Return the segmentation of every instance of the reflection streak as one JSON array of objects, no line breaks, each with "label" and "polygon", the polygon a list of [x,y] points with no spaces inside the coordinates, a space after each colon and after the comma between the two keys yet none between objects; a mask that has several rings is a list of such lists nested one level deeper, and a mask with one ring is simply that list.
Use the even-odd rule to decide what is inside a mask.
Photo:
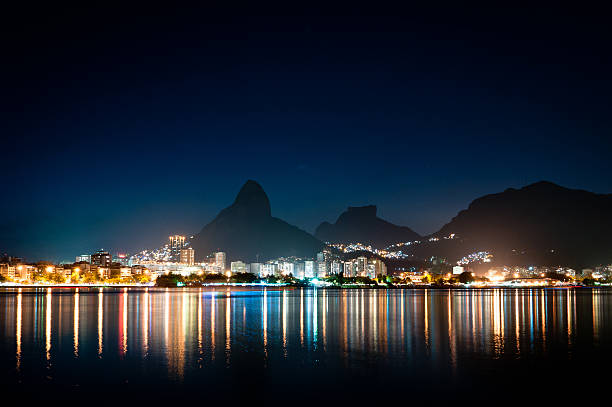
[{"label": "reflection streak", "polygon": [[22,292],[21,288],[18,289],[17,302],[16,329],[16,370],[19,371],[21,363],[21,350],[22,342],[21,344],[22,338],[21,339],[22,331]]},{"label": "reflection streak", "polygon": [[52,289],[48,287],[47,291],[46,302],[46,320],[45,327],[46,349],[46,358],[49,362],[51,354],[50,355],[51,347],[51,334],[52,312]]},{"label": "reflection streak", "polygon": [[100,288],[98,295],[98,354],[101,358],[103,351],[103,313],[104,315],[103,308],[103,288]]},{"label": "reflection streak", "polygon": [[74,343],[74,353],[75,357],[79,357],[79,305],[80,307],[79,300],[79,291],[77,287],[74,296],[74,329],[73,327],[74,335],[73,341]]}]

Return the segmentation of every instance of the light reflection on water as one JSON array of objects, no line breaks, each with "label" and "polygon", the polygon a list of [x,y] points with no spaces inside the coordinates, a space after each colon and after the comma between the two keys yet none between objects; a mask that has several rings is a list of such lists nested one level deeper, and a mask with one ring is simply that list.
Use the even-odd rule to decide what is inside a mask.
[{"label": "light reflection on water", "polygon": [[610,291],[601,289],[381,290],[264,289],[260,290],[224,289],[32,289],[22,288],[0,290],[0,347],[4,386],[13,383],[37,384],[41,380],[68,386],[86,385],[90,382],[113,384],[135,382],[152,386],[169,382],[180,385],[218,375],[219,369],[234,371],[251,369],[283,382],[285,370],[312,369],[322,365],[330,370],[317,371],[321,379],[327,379],[331,372],[349,372],[368,378],[373,369],[383,376],[379,369],[388,369],[388,380],[427,380],[431,372],[449,378],[449,384],[480,373],[478,369],[499,368],[495,361],[543,359],[568,360],[580,355],[588,361],[609,353],[612,335]]}]

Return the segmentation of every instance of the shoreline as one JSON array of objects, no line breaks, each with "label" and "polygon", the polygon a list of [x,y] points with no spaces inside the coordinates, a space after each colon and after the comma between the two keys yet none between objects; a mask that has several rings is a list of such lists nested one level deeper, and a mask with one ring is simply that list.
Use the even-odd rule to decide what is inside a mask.
[{"label": "shoreline", "polygon": [[510,286],[502,285],[480,286],[450,286],[428,285],[403,285],[399,286],[369,285],[325,286],[316,286],[275,283],[214,283],[189,286],[157,286],[153,284],[36,284],[0,283],[0,289],[5,288],[11,288],[15,289],[24,288],[116,288],[146,288],[179,290],[203,288],[220,288],[224,287],[231,288],[251,288],[255,289],[268,288],[303,288],[316,289],[349,290],[355,289],[392,290],[402,289],[421,290],[427,289],[438,290],[475,290],[498,289],[577,289],[612,288],[612,285],[596,285],[592,286],[580,285],[553,285],[531,286]]}]

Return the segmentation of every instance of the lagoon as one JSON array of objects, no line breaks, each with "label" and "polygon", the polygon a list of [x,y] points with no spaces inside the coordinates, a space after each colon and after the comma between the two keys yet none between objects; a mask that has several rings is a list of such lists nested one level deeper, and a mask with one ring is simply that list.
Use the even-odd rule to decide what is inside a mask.
[{"label": "lagoon", "polygon": [[598,373],[612,362],[612,290],[602,288],[558,289],[378,289],[252,288],[200,288],[0,288],[0,391],[24,400],[122,401],[199,400],[210,402],[283,404],[428,400],[505,401],[517,399],[552,400],[588,399],[609,382],[609,373]]}]

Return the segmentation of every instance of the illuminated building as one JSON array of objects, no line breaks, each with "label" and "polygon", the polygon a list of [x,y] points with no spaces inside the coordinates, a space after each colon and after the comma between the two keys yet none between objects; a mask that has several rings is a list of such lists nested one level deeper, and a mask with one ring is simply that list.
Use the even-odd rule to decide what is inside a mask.
[{"label": "illuminated building", "polygon": [[356,273],[355,272],[354,262],[352,261],[346,261],[348,262],[344,262],[344,271],[343,273],[344,277],[355,277]]},{"label": "illuminated building", "polygon": [[239,273],[246,273],[247,271],[247,266],[244,262],[240,261],[235,261],[230,263],[230,267],[232,274]]},{"label": "illuminated building", "polygon": [[316,275],[318,278],[322,278],[326,277],[329,273],[329,269],[328,268],[330,264],[329,262],[325,261],[317,261],[316,263],[317,271]]},{"label": "illuminated building", "polygon": [[315,276],[315,262],[311,260],[308,260],[304,262],[305,267],[304,272],[304,277],[307,278],[314,278]]},{"label": "illuminated building", "polygon": [[177,235],[169,236],[170,261],[177,262],[180,260],[180,253],[181,249],[185,248],[185,236]]},{"label": "illuminated building", "polygon": [[129,267],[121,267],[119,270],[119,274],[121,278],[129,277],[132,275],[131,268]]},{"label": "illuminated building", "polygon": [[0,274],[1,276],[6,278],[11,279],[15,278],[16,268],[17,267],[9,264],[0,264]]},{"label": "illuminated building", "polygon": [[356,269],[357,275],[363,276],[366,274],[366,270],[368,261],[367,257],[361,256],[356,259]]},{"label": "illuminated building", "polygon": [[23,265],[21,264],[16,266],[15,271],[14,278],[15,278],[22,281],[27,281],[31,279],[33,272],[34,274],[37,270],[35,266],[27,265]]},{"label": "illuminated building", "polygon": [[90,263],[91,261],[91,255],[83,254],[82,255],[76,256],[76,261],[74,261],[78,263],[81,262],[85,262]]},{"label": "illuminated building", "polygon": [[299,262],[294,264],[294,277],[298,279],[303,280],[305,277],[305,263],[303,262]]},{"label": "illuminated building", "polygon": [[265,264],[261,264],[260,273],[259,275],[262,277],[272,276],[276,274],[278,270],[278,265],[274,263],[267,263]]},{"label": "illuminated building", "polygon": [[99,275],[101,279],[106,279],[110,278],[111,274],[110,268],[106,267],[99,267],[98,270],[98,275]]},{"label": "illuminated building", "polygon": [[261,272],[261,263],[250,263],[247,267],[247,272],[248,272],[257,276],[259,276]]},{"label": "illuminated building", "polygon": [[111,265],[111,257],[110,253],[101,249],[91,255],[91,264],[103,267],[107,267]]},{"label": "illuminated building", "polygon": [[287,261],[279,263],[279,267],[280,273],[285,276],[292,275],[294,275],[295,271],[295,264],[291,262],[285,262]]},{"label": "illuminated building", "polygon": [[226,253],[224,252],[218,252],[216,253],[215,254],[215,265],[219,270],[219,272],[225,272],[226,270]]},{"label": "illuminated building", "polygon": [[330,274],[335,275],[336,275],[340,274],[343,270],[343,266],[341,262],[339,261],[332,261],[330,265]]},{"label": "illuminated building", "polygon": [[194,262],[195,256],[194,249],[190,247],[189,248],[183,249],[180,250],[180,263],[183,264],[190,266],[194,266],[195,260]]},{"label": "illuminated building", "polygon": [[117,253],[117,255],[113,257],[113,262],[121,264],[123,266],[127,266],[129,262],[129,257],[124,253]]},{"label": "illuminated building", "polygon": [[453,269],[453,274],[456,275],[462,274],[464,272],[464,268],[461,266],[454,266]]},{"label": "illuminated building", "polygon": [[387,271],[385,263],[378,259],[371,259],[367,261],[367,270],[366,275],[371,278],[376,278],[379,276],[385,276],[387,273]]}]

